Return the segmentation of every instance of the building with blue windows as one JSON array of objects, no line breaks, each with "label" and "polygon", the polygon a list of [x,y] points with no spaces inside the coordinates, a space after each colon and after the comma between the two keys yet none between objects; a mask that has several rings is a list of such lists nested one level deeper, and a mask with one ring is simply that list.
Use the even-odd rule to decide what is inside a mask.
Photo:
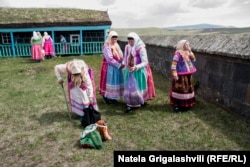
[{"label": "building with blue windows", "polygon": [[[0,8],[0,57],[26,57],[31,56],[31,45],[30,41],[32,36],[33,31],[39,32],[43,35],[45,31],[52,37],[54,44],[54,48],[56,55],[81,55],[98,54],[102,52],[102,46],[105,41],[106,34],[110,29],[112,24],[107,11],[66,8]],[[66,43],[62,43],[60,38],[61,34],[66,39]]]}]

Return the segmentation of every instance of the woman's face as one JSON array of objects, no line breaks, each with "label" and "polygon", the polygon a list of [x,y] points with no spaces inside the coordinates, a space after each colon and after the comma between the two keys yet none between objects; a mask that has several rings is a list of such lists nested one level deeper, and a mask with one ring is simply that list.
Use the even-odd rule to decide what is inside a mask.
[{"label": "woman's face", "polygon": [[183,47],[183,50],[189,50],[190,46],[189,47],[189,42],[188,41],[186,42],[185,43]]},{"label": "woman's face", "polygon": [[111,39],[111,43],[113,44],[117,42],[118,38],[118,36],[112,36]]},{"label": "woman's face", "polygon": [[135,43],[133,38],[131,37],[126,38],[128,39],[128,44],[131,46],[135,45],[133,44]]}]

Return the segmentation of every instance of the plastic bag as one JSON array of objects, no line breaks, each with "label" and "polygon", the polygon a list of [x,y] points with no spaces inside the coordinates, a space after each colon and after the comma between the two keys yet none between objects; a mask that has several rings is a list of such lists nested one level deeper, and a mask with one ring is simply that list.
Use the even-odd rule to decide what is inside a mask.
[{"label": "plastic bag", "polygon": [[130,73],[125,86],[124,95],[124,102],[129,105],[134,106],[139,105],[144,103],[144,100],[139,88],[139,87],[133,74],[131,73]]}]

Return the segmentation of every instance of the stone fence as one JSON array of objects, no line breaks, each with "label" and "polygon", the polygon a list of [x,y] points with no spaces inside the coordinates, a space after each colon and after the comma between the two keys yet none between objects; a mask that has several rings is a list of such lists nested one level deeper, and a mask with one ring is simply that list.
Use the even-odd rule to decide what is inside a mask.
[{"label": "stone fence", "polygon": [[[215,34],[213,35],[194,35],[160,36],[141,36],[141,38],[146,44],[149,62],[151,66],[152,70],[159,72],[170,80],[171,78],[171,74],[170,67],[177,42],[182,39],[186,39],[190,41],[190,45],[196,57],[195,65],[198,71],[194,74],[194,81],[200,87],[195,91],[198,95],[207,101],[211,102],[237,115],[250,122],[250,35],[246,34],[236,35],[221,35]],[[127,43],[126,37],[119,37],[119,43],[122,49]]]}]

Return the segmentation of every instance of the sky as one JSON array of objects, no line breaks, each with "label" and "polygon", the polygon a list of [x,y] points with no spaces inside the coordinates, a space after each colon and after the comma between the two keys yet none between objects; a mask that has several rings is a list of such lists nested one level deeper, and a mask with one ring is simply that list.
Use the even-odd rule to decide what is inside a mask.
[{"label": "sky", "polygon": [[53,8],[72,8],[89,9],[107,11],[112,22],[112,28],[141,28],[156,27],[160,28],[178,26],[198,24],[204,24],[202,23],[227,26],[242,27],[250,27],[250,0],[0,0],[0,7],[18,7],[22,8],[25,7],[32,8],[30,7]]}]

